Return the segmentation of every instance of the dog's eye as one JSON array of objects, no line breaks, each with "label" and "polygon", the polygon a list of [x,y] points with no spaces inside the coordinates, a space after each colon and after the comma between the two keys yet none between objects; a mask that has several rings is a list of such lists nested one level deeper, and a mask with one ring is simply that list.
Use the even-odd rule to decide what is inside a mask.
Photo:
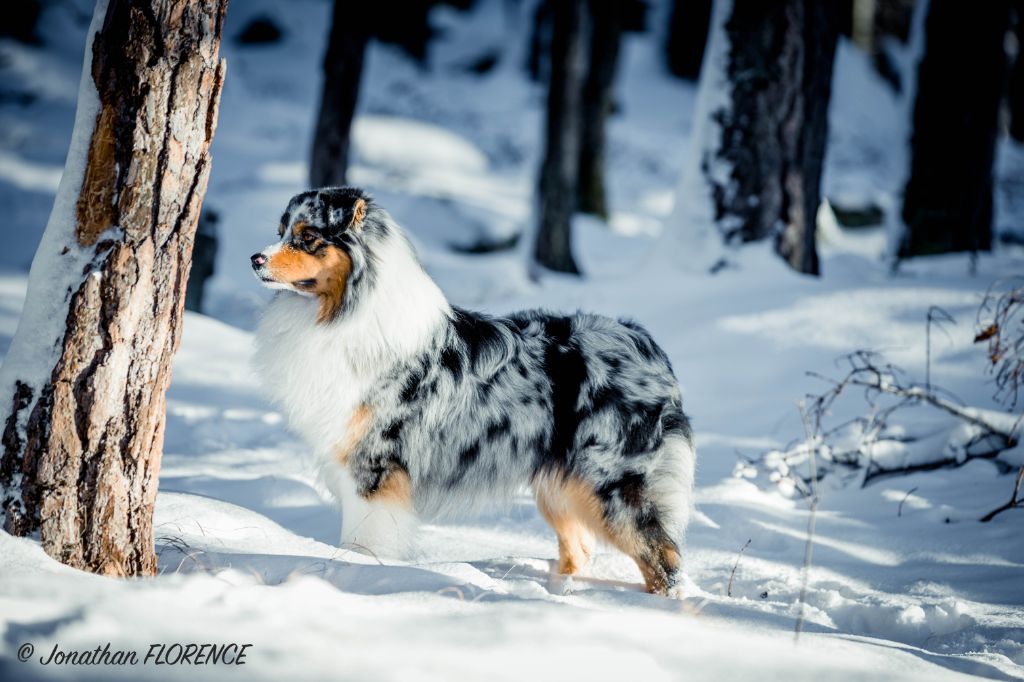
[{"label": "dog's eye", "polygon": [[316,235],[311,232],[307,230],[307,231],[302,232],[300,237],[303,243],[308,244],[312,243],[316,239]]}]

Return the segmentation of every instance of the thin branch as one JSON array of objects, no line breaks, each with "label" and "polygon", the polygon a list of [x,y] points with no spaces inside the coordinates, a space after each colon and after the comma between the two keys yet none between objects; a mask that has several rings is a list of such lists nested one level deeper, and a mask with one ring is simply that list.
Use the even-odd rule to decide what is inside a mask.
[{"label": "thin branch", "polygon": [[727,596],[732,598],[732,588],[736,572],[741,559],[746,549],[751,543],[752,539],[748,539],[740,549],[730,575],[727,587]]},{"label": "thin branch", "polygon": [[925,377],[925,386],[929,391],[931,388],[931,330],[933,324],[939,329],[945,332],[941,324],[944,323],[956,323],[953,317],[941,307],[933,305],[929,307],[926,317],[926,354]]},{"label": "thin branch", "polygon": [[[816,517],[816,510],[820,499],[817,488],[816,446],[810,449],[811,489],[810,506],[808,518],[807,536],[802,570],[801,587],[798,601],[799,609],[799,614],[794,627],[794,643],[799,640],[805,618],[807,588],[812,557]],[[798,405],[808,442],[812,440],[809,422],[803,401],[799,401]]]},{"label": "thin branch", "polygon": [[990,521],[997,515],[1009,509],[1016,508],[1024,506],[1024,499],[1019,497],[1021,487],[1024,480],[1024,466],[1021,466],[1016,479],[1012,495],[1009,501],[1005,504],[993,510],[981,518],[980,522],[986,523]]},{"label": "thin branch", "polygon": [[902,509],[907,499],[919,488],[915,486],[909,490],[901,500],[898,506],[897,516],[900,517],[902,516]]}]

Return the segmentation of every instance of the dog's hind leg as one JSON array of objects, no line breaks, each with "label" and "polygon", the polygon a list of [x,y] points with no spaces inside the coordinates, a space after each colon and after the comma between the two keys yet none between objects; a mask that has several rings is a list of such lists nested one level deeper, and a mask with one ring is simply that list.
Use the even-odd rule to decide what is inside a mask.
[{"label": "dog's hind leg", "polygon": [[604,509],[607,536],[612,543],[636,562],[643,576],[648,591],[655,594],[676,596],[682,574],[681,545],[691,511],[695,455],[690,439],[674,434],[667,437],[657,453],[657,460],[652,470],[645,475],[627,474],[602,486],[600,495]]},{"label": "dog's hind leg", "polygon": [[538,509],[547,522],[555,531],[558,539],[559,555],[559,573],[565,575],[574,575],[586,566],[594,549],[595,538],[591,528],[593,515],[600,510],[592,509],[593,504],[573,492],[573,486],[561,481],[546,479],[535,484]]}]

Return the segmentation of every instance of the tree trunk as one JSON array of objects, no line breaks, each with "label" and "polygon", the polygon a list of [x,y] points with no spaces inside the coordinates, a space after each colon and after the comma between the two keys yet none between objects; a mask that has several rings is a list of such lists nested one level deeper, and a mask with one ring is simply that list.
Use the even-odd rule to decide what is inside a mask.
[{"label": "tree trunk", "polygon": [[622,0],[615,0],[607,4],[598,0],[588,0],[588,6],[591,25],[588,72],[583,85],[582,100],[577,202],[577,209],[582,212],[592,214],[607,220],[608,212],[604,178],[606,141],[605,128],[607,119],[613,106],[613,87],[620,46],[622,29],[621,18]]},{"label": "tree trunk", "polygon": [[547,53],[550,42],[550,0],[539,0],[534,10],[531,23],[530,37],[527,52],[526,70],[531,80],[541,81],[544,74],[544,58]]},{"label": "tree trunk", "polygon": [[39,532],[45,551],[72,566],[113,576],[155,573],[152,522],[165,420],[165,394],[170,378],[171,360],[179,341],[184,292],[195,230],[210,168],[209,146],[215,129],[225,63],[217,59],[227,0],[110,0],[99,0],[91,28],[71,148],[51,216],[33,264],[22,319],[0,375],[0,395],[5,393],[0,484],[5,529],[18,536]]},{"label": "tree trunk", "polygon": [[816,212],[820,199],[820,179],[827,136],[827,117],[832,67],[838,33],[840,5],[812,0],[774,0],[755,3],[736,2],[724,27],[729,45],[726,69],[730,105],[711,114],[721,128],[716,156],[730,170],[726,183],[707,173],[715,204],[715,220],[727,243],[774,238],[776,250],[796,271],[818,275],[818,262],[815,245]]},{"label": "tree trunk", "polygon": [[372,29],[372,18],[364,3],[348,3],[343,0],[335,0],[327,50],[323,64],[324,82],[311,153],[310,182],[313,187],[337,186],[346,185],[351,128],[357,101],[366,49]]},{"label": "tree trunk", "polygon": [[689,80],[697,80],[700,74],[704,51],[708,36],[712,5],[712,0],[674,0],[671,12],[665,48],[668,69],[675,76]]},{"label": "tree trunk", "polygon": [[905,191],[902,218],[907,228],[898,254],[902,257],[949,252],[990,250],[993,203],[993,168],[1000,103],[1006,71],[1005,34],[1009,25],[1008,0],[991,0],[981,3],[965,3],[960,0],[932,0],[925,24],[925,51],[919,67],[911,144],[911,172]]},{"label": "tree trunk", "polygon": [[788,219],[776,241],[776,250],[793,268],[804,273],[819,274],[819,264],[816,248],[816,217],[821,198],[821,185],[828,134],[828,113],[831,91],[832,74],[839,27],[838,7],[832,3],[809,0],[804,3],[802,79],[802,111],[798,131],[793,131],[796,138],[796,162],[787,164]]},{"label": "tree trunk", "polygon": [[1015,13],[1015,31],[1017,42],[1017,51],[1008,86],[1008,101],[1010,113],[1009,133],[1013,139],[1020,143],[1024,143],[1024,1],[1018,0],[1014,5]]},{"label": "tree trunk", "polygon": [[552,6],[552,31],[545,156],[540,171],[538,191],[539,197],[539,223],[534,250],[536,261],[549,269],[575,274],[580,274],[571,249],[571,220],[575,207],[579,156],[580,122],[580,109],[579,96],[582,84],[583,0],[560,0]]}]

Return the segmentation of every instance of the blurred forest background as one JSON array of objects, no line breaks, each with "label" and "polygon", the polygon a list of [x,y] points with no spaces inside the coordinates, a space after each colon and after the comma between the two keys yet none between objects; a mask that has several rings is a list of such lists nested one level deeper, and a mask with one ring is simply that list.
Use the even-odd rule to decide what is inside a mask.
[{"label": "blurred forest background", "polygon": [[[1023,9],[1019,0],[993,0],[976,6],[956,0],[865,0],[745,2],[610,0],[344,2],[284,3],[236,0],[229,11],[228,48],[243,54],[240,78],[258,77],[256,102],[311,93],[307,140],[278,129],[267,136],[268,114],[250,109],[237,115],[264,125],[245,140],[253,146],[287,135],[288,149],[309,159],[303,185],[371,184],[351,173],[353,124],[359,113],[405,113],[461,131],[488,127],[468,119],[489,115],[486,107],[424,101],[411,77],[474,98],[471,80],[501,84],[479,90],[482,98],[507,87],[490,106],[513,109],[521,87],[509,87],[509,71],[521,75],[540,116],[541,136],[505,136],[483,150],[492,166],[533,165],[533,209],[511,226],[471,225],[455,239],[463,251],[482,253],[514,246],[524,233],[534,261],[551,270],[580,273],[571,235],[574,214],[588,214],[602,221],[631,213],[629,192],[614,189],[615,119],[632,110],[662,106],[670,127],[691,127],[688,142],[644,151],[658,156],[642,162],[677,174],[671,210],[650,231],[681,233],[683,246],[710,223],[724,245],[766,241],[797,271],[818,274],[822,213],[828,225],[856,236],[884,226],[887,246],[881,255],[895,267],[901,259],[929,254],[984,251],[1024,241],[1024,154],[1024,60],[1020,59]],[[8,209],[7,227],[18,236],[2,258],[6,264],[25,268],[42,227],[38,219],[59,171],[52,162],[63,145],[74,91],[52,78],[33,79],[33,71],[53,66],[76,50],[91,8],[85,0],[21,0],[4,8],[0,64],[0,200]],[[215,270],[222,187],[238,180],[213,172],[211,198],[199,232],[189,306],[200,308],[204,282]],[[624,64],[624,45],[634,35],[657,45],[656,84],[634,99],[636,70]],[[382,89],[366,82],[368,45],[382,44],[413,67]],[[482,3],[496,5],[497,23],[451,50],[450,24]],[[829,128],[834,90],[859,100],[859,130]],[[872,76],[836,63],[836,53],[853,49],[871,66]],[[282,48],[291,54],[297,42],[307,54],[261,59]],[[711,259],[710,270],[727,267],[729,250]],[[864,88],[865,77],[885,85]],[[452,90],[447,81],[469,84]]]}]

